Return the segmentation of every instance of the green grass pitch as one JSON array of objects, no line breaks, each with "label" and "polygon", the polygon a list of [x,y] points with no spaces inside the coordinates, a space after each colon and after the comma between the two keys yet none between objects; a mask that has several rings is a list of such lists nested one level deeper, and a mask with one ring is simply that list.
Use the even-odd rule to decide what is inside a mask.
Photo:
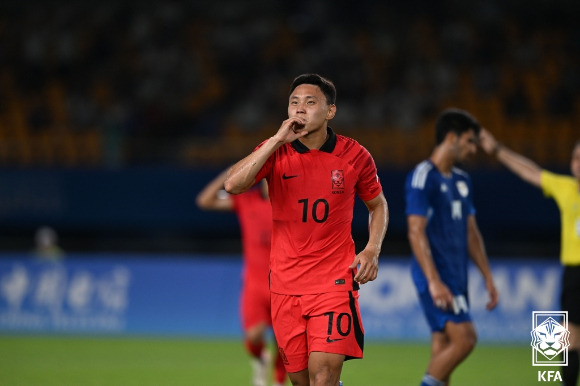
[{"label": "green grass pitch", "polygon": [[[165,386],[194,385],[207,386],[250,385],[250,370],[249,361],[240,341],[184,338],[126,337],[20,336],[0,335],[0,384],[14,386],[67,386],[113,385],[132,386]],[[371,342],[365,346],[365,359],[346,361],[341,375],[345,386],[353,386],[418,385],[429,357],[429,344],[396,342]],[[507,385],[538,385],[538,370],[556,370],[556,368],[532,367],[532,352],[530,346],[488,345],[481,343],[466,361],[459,366],[452,378],[452,384],[472,386]]]}]

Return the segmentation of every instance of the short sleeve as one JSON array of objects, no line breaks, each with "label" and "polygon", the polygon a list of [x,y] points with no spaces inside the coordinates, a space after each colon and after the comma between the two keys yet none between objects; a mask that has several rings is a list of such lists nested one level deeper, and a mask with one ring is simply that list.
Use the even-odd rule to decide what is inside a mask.
[{"label": "short sleeve", "polygon": [[555,196],[555,191],[559,186],[559,176],[546,170],[541,170],[541,188],[545,196],[551,198]]},{"label": "short sleeve", "polygon": [[417,179],[417,175],[415,174],[421,171],[416,169],[408,175],[405,185],[406,215],[414,215],[427,216],[430,205],[429,203],[428,184],[428,175],[424,175],[424,180]]},{"label": "short sleeve", "polygon": [[470,194],[469,193],[468,200],[468,214],[471,215],[475,215],[476,213],[476,209],[474,203],[473,192],[474,192],[471,179],[467,175],[466,177],[466,183],[468,186]]},{"label": "short sleeve", "polygon": [[362,162],[360,163],[361,167],[359,173],[359,177],[356,188],[358,196],[364,201],[368,201],[378,196],[382,190],[382,187],[378,175],[376,165],[368,150],[361,146],[361,154]]}]

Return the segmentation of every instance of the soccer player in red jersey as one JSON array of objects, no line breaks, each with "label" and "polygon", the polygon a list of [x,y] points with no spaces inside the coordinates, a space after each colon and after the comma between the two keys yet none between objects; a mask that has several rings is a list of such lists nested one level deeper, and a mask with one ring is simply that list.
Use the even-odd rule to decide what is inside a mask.
[{"label": "soccer player in red jersey", "polygon": [[[252,358],[253,376],[253,386],[266,386],[270,356],[265,344],[265,336],[268,330],[272,326],[270,304],[270,294],[268,281],[270,252],[272,229],[272,214],[266,181],[243,194],[237,195],[230,195],[222,189],[226,175],[225,170],[206,185],[204,189],[199,193],[196,200],[197,204],[201,209],[217,211],[234,211],[237,215],[241,230],[243,255],[242,289],[240,299],[240,314],[245,337],[245,347]],[[286,378],[286,371],[281,357],[278,352],[274,361],[275,369],[274,373],[276,385],[284,385]]]},{"label": "soccer player in red jersey", "polygon": [[[288,117],[274,135],[260,144],[253,152],[230,168],[224,187],[229,193],[238,194],[247,190],[263,178],[267,180],[272,204],[273,232],[270,265],[270,285],[273,325],[280,352],[293,385],[338,386],[344,360],[363,357],[364,333],[358,302],[358,285],[374,280],[378,272],[378,258],[388,223],[388,208],[377,173],[375,163],[368,151],[354,140],[334,133],[327,123],[336,115],[336,90],[332,82],[316,74],[305,74],[297,77],[290,87]],[[364,249],[357,255],[351,233],[355,194],[363,200],[369,211],[369,240]]]}]

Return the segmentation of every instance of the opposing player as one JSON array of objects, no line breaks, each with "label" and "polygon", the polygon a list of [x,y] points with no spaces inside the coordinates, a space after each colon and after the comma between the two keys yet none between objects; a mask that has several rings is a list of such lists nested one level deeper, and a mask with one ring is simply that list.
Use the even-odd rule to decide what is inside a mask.
[{"label": "opposing player", "polygon": [[[388,210],[374,161],[366,149],[352,139],[335,133],[327,124],[336,114],[336,89],[332,82],[316,74],[305,74],[295,78],[290,88],[288,116],[274,135],[260,144],[255,151],[237,163],[230,170],[225,185],[227,191],[234,194],[242,193],[263,178],[267,178],[272,206],[273,230],[270,281],[273,327],[292,385],[338,386],[343,363],[347,359],[363,357],[364,332],[358,302],[358,285],[374,280],[378,272],[378,259],[388,222]],[[355,194],[364,201],[370,214],[368,243],[360,253],[356,254],[351,232]]]},{"label": "opposing player", "polygon": [[439,115],[435,128],[436,146],[428,159],[420,163],[407,177],[405,189],[409,241],[414,257],[412,264],[412,277],[417,290],[421,305],[431,330],[431,356],[421,386],[437,386],[448,385],[452,372],[470,353],[476,345],[477,336],[469,311],[468,286],[468,264],[470,257],[482,273],[489,296],[488,309],[492,309],[497,305],[498,295],[492,276],[483,240],[477,225],[472,196],[472,188],[469,176],[454,165],[467,159],[477,151],[477,138],[480,128],[478,123],[468,112],[450,108]]},{"label": "opposing player", "polygon": [[562,277],[561,302],[561,309],[568,311],[568,329],[570,333],[568,352],[568,366],[562,367],[563,380],[565,385],[576,386],[578,381],[580,368],[579,354],[580,346],[580,141],[576,142],[573,149],[570,165],[572,176],[555,174],[543,169],[531,160],[515,152],[500,144],[489,131],[483,129],[480,134],[481,145],[488,154],[493,155],[506,167],[525,181],[536,187],[541,188],[546,196],[553,198],[556,202],[560,212],[561,222],[561,242],[560,261],[564,268]]},{"label": "opposing player", "polygon": [[[205,210],[222,211],[235,211],[241,228],[243,255],[242,289],[240,299],[240,314],[245,337],[245,346],[252,360],[254,386],[267,386],[270,354],[266,346],[266,335],[272,324],[271,320],[270,297],[268,278],[272,227],[272,217],[267,185],[264,181],[246,193],[234,196],[229,194],[222,189],[226,175],[226,170],[211,181],[206,186],[198,195],[196,201],[199,207]],[[280,355],[276,352],[274,364],[274,373],[276,385],[284,385],[286,378],[286,371]]]}]

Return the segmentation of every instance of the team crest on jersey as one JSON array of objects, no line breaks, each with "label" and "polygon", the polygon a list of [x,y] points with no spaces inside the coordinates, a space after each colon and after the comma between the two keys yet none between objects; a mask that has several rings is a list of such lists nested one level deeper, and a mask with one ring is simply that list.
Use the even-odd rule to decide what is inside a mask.
[{"label": "team crest on jersey", "polygon": [[463,197],[467,197],[469,193],[469,189],[465,181],[458,181],[456,184],[456,186],[460,195]]},{"label": "team crest on jersey", "polygon": [[345,185],[344,176],[343,170],[333,170],[331,171],[331,175],[332,187],[333,193],[343,193]]}]

